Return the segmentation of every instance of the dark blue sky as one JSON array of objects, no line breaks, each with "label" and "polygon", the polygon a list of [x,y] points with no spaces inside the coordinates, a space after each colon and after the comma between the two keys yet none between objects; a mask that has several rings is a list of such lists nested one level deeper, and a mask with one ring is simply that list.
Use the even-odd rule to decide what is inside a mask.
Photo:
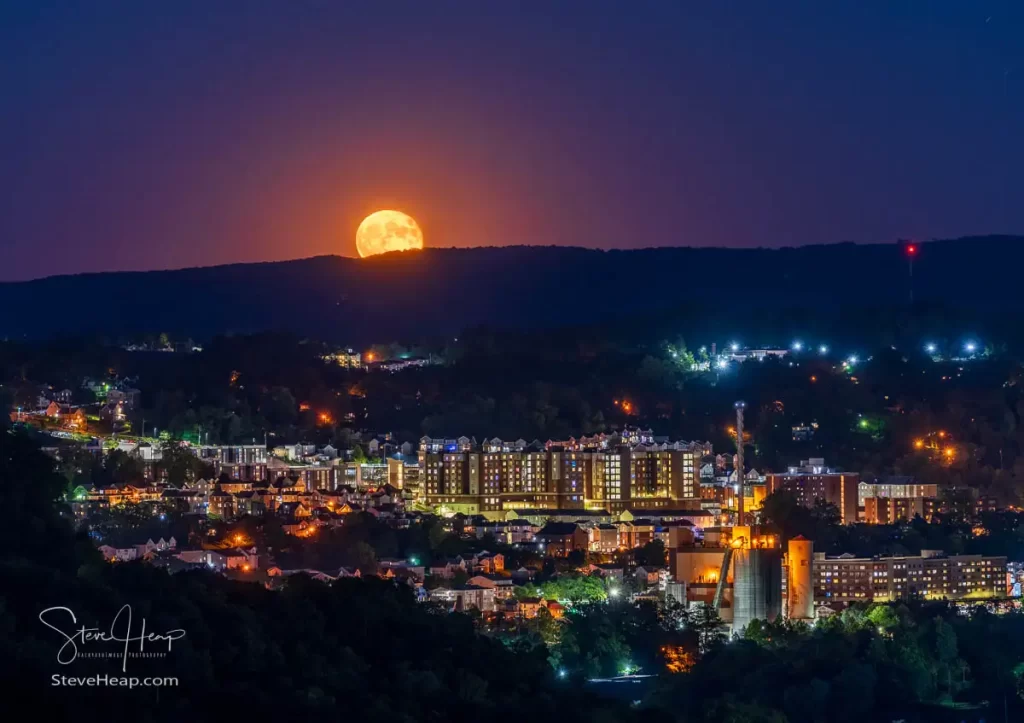
[{"label": "dark blue sky", "polygon": [[866,242],[1024,231],[1024,3],[1006,0],[771,2],[383,2],[32,2],[0,9],[0,279],[15,279],[81,271],[164,268],[354,252],[353,232],[362,216],[383,206],[402,209],[419,219],[431,246],[466,246],[528,243],[630,248],[659,245],[775,246],[851,240]]}]

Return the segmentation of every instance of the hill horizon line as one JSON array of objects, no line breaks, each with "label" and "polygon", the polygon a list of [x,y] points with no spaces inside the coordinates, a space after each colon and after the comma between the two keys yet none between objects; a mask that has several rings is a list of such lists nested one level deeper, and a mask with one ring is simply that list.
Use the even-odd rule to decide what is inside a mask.
[{"label": "hill horizon line", "polygon": [[206,271],[212,270],[299,264],[322,260],[335,260],[347,263],[374,264],[386,259],[402,258],[406,253],[410,256],[456,253],[492,253],[529,251],[566,253],[581,252],[590,254],[677,253],[682,252],[705,253],[787,253],[849,247],[864,248],[893,246],[909,241],[925,246],[930,246],[971,241],[1024,241],[1024,235],[1006,234],[987,234],[922,240],[914,239],[896,239],[888,241],[838,241],[799,245],[730,247],[716,246],[650,246],[634,248],[602,248],[573,245],[541,244],[513,244],[494,246],[455,247],[451,246],[428,246],[422,249],[395,251],[363,258],[338,254],[321,254],[287,259],[240,261],[203,265],[145,269],[106,270],[63,273],[24,279],[0,280],[0,285],[6,286],[62,279],[73,279],[110,275],[135,275]]}]

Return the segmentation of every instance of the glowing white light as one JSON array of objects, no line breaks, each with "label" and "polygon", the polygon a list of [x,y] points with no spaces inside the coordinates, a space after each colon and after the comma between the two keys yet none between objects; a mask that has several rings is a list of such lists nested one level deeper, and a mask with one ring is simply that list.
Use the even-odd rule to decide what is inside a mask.
[{"label": "glowing white light", "polygon": [[819,349],[819,353],[824,354],[828,353],[828,347],[825,345],[820,345],[818,351]]},{"label": "glowing white light", "polygon": [[730,347],[733,352],[735,352],[739,350],[739,344],[735,342],[734,342],[730,344]]},{"label": "glowing white light", "polygon": [[964,349],[969,353],[974,353],[977,348],[976,344],[973,342],[966,342]]},{"label": "glowing white light", "polygon": [[803,349],[803,345],[801,341],[797,340],[799,341],[794,341],[792,345],[793,350],[797,351],[801,351]]},{"label": "glowing white light", "polygon": [[932,354],[936,352],[937,348],[936,344],[932,343],[926,343],[925,349],[927,353]]}]

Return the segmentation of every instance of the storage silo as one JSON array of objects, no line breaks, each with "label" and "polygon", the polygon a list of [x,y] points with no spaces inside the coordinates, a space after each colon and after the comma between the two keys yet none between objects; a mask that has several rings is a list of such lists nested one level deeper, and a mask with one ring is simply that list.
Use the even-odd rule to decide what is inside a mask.
[{"label": "storage silo", "polygon": [[781,551],[774,548],[764,548],[758,549],[738,548],[733,550],[734,587],[733,594],[733,606],[734,610],[733,631],[740,635],[748,624],[755,619],[774,621],[781,612]]},{"label": "storage silo", "polygon": [[807,539],[802,536],[798,536],[788,541],[787,580],[787,613],[789,618],[800,620],[811,620],[814,616],[813,578],[813,541]]}]

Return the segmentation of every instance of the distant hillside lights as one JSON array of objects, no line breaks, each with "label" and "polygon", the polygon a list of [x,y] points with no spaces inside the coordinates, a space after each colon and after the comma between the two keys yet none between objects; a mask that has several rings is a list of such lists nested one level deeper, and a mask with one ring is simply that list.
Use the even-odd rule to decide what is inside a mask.
[{"label": "distant hillside lights", "polygon": [[362,366],[362,355],[358,352],[356,352],[351,349],[345,349],[323,355],[322,359],[326,362],[336,364],[344,368],[358,368]]},{"label": "distant hillside lights", "polygon": [[349,348],[335,351],[321,356],[322,360],[327,363],[350,369],[364,369],[368,371],[384,371],[392,373],[415,367],[422,367],[437,363],[436,359],[432,356],[424,357],[412,356],[408,354],[401,354],[393,358],[385,358],[379,353],[372,351],[367,351],[364,355]]}]

